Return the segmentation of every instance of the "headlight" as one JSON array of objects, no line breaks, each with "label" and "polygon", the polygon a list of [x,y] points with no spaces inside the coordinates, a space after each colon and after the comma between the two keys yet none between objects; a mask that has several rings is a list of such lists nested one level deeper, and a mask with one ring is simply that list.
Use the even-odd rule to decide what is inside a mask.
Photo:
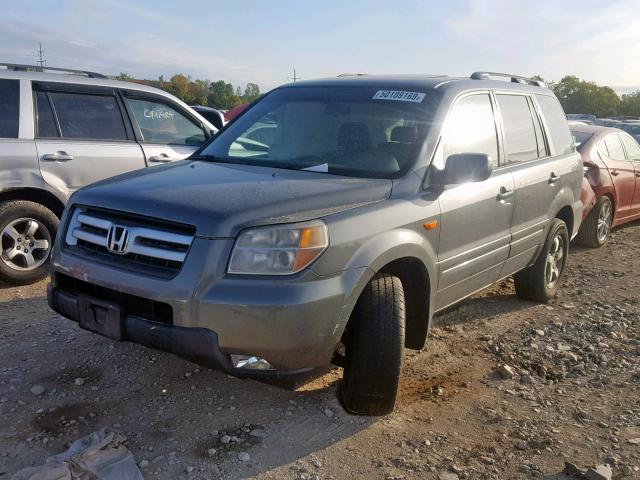
[{"label": "headlight", "polygon": [[276,275],[289,275],[300,271],[313,262],[328,247],[328,234],[326,225],[321,220],[309,222],[250,228],[240,233],[235,243],[229,264],[228,273],[235,274]]}]

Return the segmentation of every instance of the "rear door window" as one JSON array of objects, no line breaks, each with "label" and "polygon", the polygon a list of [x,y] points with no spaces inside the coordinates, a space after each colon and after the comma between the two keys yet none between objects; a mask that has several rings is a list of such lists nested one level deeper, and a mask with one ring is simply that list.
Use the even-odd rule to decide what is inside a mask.
[{"label": "rear door window", "polygon": [[116,97],[112,95],[104,95],[77,93],[52,92],[49,94],[52,101],[59,124],[62,137],[70,139],[95,140],[128,140],[122,115]]},{"label": "rear door window", "polygon": [[604,140],[608,150],[609,156],[612,160],[625,161],[626,159],[625,153],[622,144],[618,135],[616,134],[612,134],[607,136]]},{"label": "rear door window", "polygon": [[451,155],[459,153],[476,153],[488,155],[494,166],[498,166],[498,148],[497,133],[494,114],[489,94],[474,94],[462,98],[455,104],[446,120],[443,135],[443,152],[445,161]]},{"label": "rear door window", "polygon": [[629,160],[636,162],[640,161],[640,145],[632,138],[627,135],[621,135],[624,146],[626,150],[627,156]]},{"label": "rear door window", "polygon": [[18,138],[19,130],[19,96],[20,86],[18,80],[1,79],[0,82],[0,138]]},{"label": "rear door window", "polygon": [[204,142],[206,138],[203,128],[196,124],[182,113],[164,102],[149,99],[127,98],[129,106],[138,125],[142,139],[146,143],[182,145],[198,146]]},{"label": "rear door window", "polygon": [[509,164],[529,161],[539,158],[539,151],[534,122],[528,102],[527,97],[522,95],[501,95],[496,95],[503,121],[507,162]]},{"label": "rear door window", "polygon": [[570,153],[574,151],[574,146],[573,141],[565,114],[558,100],[553,96],[537,94],[536,97],[541,109],[547,128],[547,134],[550,140],[552,155],[560,155]]},{"label": "rear door window", "polygon": [[59,134],[47,92],[36,92],[36,110],[37,114],[36,123],[36,138],[58,138]]}]

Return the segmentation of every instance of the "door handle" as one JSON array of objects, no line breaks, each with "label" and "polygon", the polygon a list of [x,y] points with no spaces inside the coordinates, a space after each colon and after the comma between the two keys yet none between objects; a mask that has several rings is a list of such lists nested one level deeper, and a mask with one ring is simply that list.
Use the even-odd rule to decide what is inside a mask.
[{"label": "door handle", "polygon": [[619,172],[616,170],[612,170],[610,173],[612,174],[610,175],[617,176],[619,175]]},{"label": "door handle", "polygon": [[47,161],[68,161],[73,160],[74,156],[70,155],[63,151],[58,151],[52,154],[45,154],[42,156],[42,160]]},{"label": "door handle", "polygon": [[513,190],[509,190],[503,186],[504,187],[501,187],[499,192],[497,195],[497,200],[500,201],[505,200],[513,196],[514,195],[514,191]]},{"label": "door handle", "polygon": [[155,156],[151,156],[149,159],[150,162],[159,163],[166,163],[175,160],[167,155],[167,154],[163,153]]},{"label": "door handle", "polygon": [[640,178],[640,172],[636,172],[635,175],[635,176]]},{"label": "door handle", "polygon": [[553,185],[562,179],[561,178],[561,177],[556,175],[554,172],[552,172],[549,177],[548,182],[549,184]]}]

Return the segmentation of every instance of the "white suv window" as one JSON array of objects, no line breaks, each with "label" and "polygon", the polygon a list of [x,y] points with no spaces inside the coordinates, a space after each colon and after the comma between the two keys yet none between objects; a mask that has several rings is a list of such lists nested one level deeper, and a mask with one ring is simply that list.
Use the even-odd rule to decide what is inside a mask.
[{"label": "white suv window", "polygon": [[206,138],[204,130],[175,109],[162,102],[145,99],[126,98],[139,127],[144,142],[149,143],[197,146],[204,142]]},{"label": "white suv window", "polygon": [[19,122],[19,80],[8,80],[2,79],[0,82],[0,138],[18,138]]}]

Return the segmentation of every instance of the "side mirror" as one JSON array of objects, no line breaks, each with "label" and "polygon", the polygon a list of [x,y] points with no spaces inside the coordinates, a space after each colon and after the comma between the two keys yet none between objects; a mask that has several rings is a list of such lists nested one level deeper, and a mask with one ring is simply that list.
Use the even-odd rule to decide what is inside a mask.
[{"label": "side mirror", "polygon": [[489,156],[485,154],[464,153],[450,155],[446,160],[445,167],[441,176],[441,184],[445,185],[449,185],[483,181],[489,178],[492,172],[492,164]]}]

